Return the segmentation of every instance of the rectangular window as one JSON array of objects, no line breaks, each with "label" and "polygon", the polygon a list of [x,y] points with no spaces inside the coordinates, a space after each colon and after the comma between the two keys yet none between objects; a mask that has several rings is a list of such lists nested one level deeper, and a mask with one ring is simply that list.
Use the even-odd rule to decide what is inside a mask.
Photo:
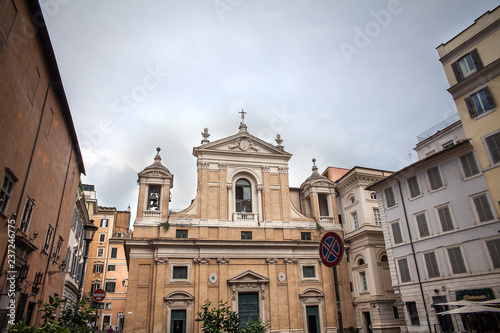
[{"label": "rectangular window", "polygon": [[496,239],[488,241],[486,243],[490,256],[493,266],[496,269],[500,268],[500,239]]},{"label": "rectangular window", "polygon": [[411,282],[411,277],[407,259],[406,258],[404,259],[399,259],[398,262],[400,277],[402,283],[409,282]]},{"label": "rectangular window", "polygon": [[392,187],[390,187],[386,189],[385,188],[384,192],[386,200],[387,207],[389,208],[395,206],[396,204],[394,193]]},{"label": "rectangular window", "polygon": [[104,255],[104,248],[100,247],[99,247],[97,251],[97,257],[103,257]]},{"label": "rectangular window", "polygon": [[186,280],[188,276],[188,267],[186,266],[173,266],[173,271],[172,275],[173,279],[177,279]]},{"label": "rectangular window", "polygon": [[60,258],[61,253],[61,249],[63,242],[63,238],[60,236],[59,235],[58,242],[56,248],[56,249],[53,255],[54,261],[54,263],[58,263]]},{"label": "rectangular window", "polygon": [[46,235],[44,243],[42,250],[44,252],[48,252],[49,250],[50,244],[52,237],[52,236],[54,229],[52,226],[53,225],[49,225]]},{"label": "rectangular window", "polygon": [[65,261],[66,265],[66,272],[69,272],[71,268],[71,262],[72,252],[70,247],[67,248],[67,249]]},{"label": "rectangular window", "polygon": [[436,258],[435,252],[429,252],[424,254],[428,276],[430,278],[440,277],[440,274]]},{"label": "rectangular window", "polygon": [[420,196],[421,194],[421,192],[419,186],[418,181],[416,176],[410,177],[407,181],[410,194],[410,198],[414,198]]},{"label": "rectangular window", "polygon": [[75,276],[77,269],[78,261],[78,257],[76,251],[73,255],[73,257],[72,261],[70,274],[73,276]]},{"label": "rectangular window", "polygon": [[105,291],[108,292],[115,292],[116,281],[106,281],[105,286]]},{"label": "rectangular window", "polygon": [[309,232],[301,232],[301,240],[311,240],[311,233]]},{"label": "rectangular window", "polygon": [[94,291],[100,288],[100,283],[98,282],[93,282],[91,288],[91,293],[92,295]]},{"label": "rectangular window", "polygon": [[352,214],[351,212],[351,219],[353,227],[354,230],[359,228],[359,224],[357,212],[353,212]]},{"label": "rectangular window", "polygon": [[23,212],[20,226],[20,230],[26,233],[31,220],[32,215],[35,204],[34,200],[29,197],[28,197],[25,204]]},{"label": "rectangular window", "polygon": [[488,199],[485,193],[484,193],[477,196],[473,197],[473,200],[476,211],[480,222],[484,222],[493,220],[494,216]]},{"label": "rectangular window", "polygon": [[398,244],[403,243],[403,239],[399,222],[392,222],[391,225],[392,232],[394,244]]},{"label": "rectangular window", "polygon": [[116,268],[115,265],[108,265],[108,269],[106,270],[111,271],[115,271]]},{"label": "rectangular window", "polygon": [[458,274],[465,273],[467,272],[466,268],[460,247],[453,247],[447,249],[448,254],[453,273],[454,274]]},{"label": "rectangular window", "polygon": [[495,103],[491,93],[488,87],[485,88],[465,98],[464,100],[468,109],[471,119],[490,110],[495,107]]},{"label": "rectangular window", "polygon": [[101,264],[94,264],[94,267],[93,272],[96,273],[102,273],[102,271],[103,265]]},{"label": "rectangular window", "polygon": [[188,230],[182,230],[178,229],[177,231],[176,229],[176,238],[181,239],[187,239],[188,237]]},{"label": "rectangular window", "polygon": [[442,144],[442,148],[445,149],[450,147],[454,145],[454,141],[452,140],[450,140]]},{"label": "rectangular window", "polygon": [[10,174],[9,170],[6,170],[6,173],[3,180],[0,190],[0,212],[4,214],[5,214],[12,194],[14,184],[17,180],[17,178]]},{"label": "rectangular window", "polygon": [[103,228],[107,228],[108,226],[108,219],[101,219],[100,227]]},{"label": "rectangular window", "polygon": [[427,171],[427,175],[428,177],[431,190],[436,190],[443,187],[444,186],[442,180],[438,167],[434,167],[428,170]]},{"label": "rectangular window", "polygon": [[378,208],[374,208],[373,211],[375,224],[378,226],[381,226],[382,224],[381,219],[380,212]]},{"label": "rectangular window", "polygon": [[485,138],[485,140],[491,160],[494,164],[499,163],[500,161],[500,132]]},{"label": "rectangular window", "polygon": [[458,83],[463,80],[463,79],[479,70],[483,68],[483,65],[476,48],[469,53],[465,55],[457,61],[451,64],[452,68]]},{"label": "rectangular window", "polygon": [[442,229],[443,232],[454,230],[454,226],[453,221],[451,215],[450,209],[448,205],[445,206],[437,208],[437,210],[440,222]]},{"label": "rectangular window", "polygon": [[416,302],[406,302],[406,306],[408,311],[409,316],[411,325],[420,325],[420,323],[417,309],[416,304]]},{"label": "rectangular window", "polygon": [[101,242],[101,243],[105,242],[106,236],[106,234],[105,233],[101,233],[99,236],[99,242]]},{"label": "rectangular window", "polygon": [[364,271],[359,273],[360,279],[360,286],[362,291],[366,291],[368,290],[366,277],[366,273]]},{"label": "rectangular window", "polygon": [[110,258],[117,258],[118,248],[113,247],[112,249],[111,247],[111,254]]},{"label": "rectangular window", "polygon": [[479,174],[479,169],[477,165],[476,160],[473,153],[471,152],[467,154],[460,157],[460,159],[465,178],[468,178],[473,176]]},{"label": "rectangular window", "polygon": [[430,235],[426,218],[426,216],[425,212],[414,215],[416,219],[418,230],[419,230],[419,234],[421,238],[426,237]]},{"label": "rectangular window", "polygon": [[302,271],[304,280],[306,278],[316,278],[315,270],[315,266],[302,266]]},{"label": "rectangular window", "polygon": [[107,310],[111,310],[112,308],[112,303],[108,302],[106,303],[104,303],[104,309]]},{"label": "rectangular window", "polygon": [[241,239],[244,240],[252,240],[252,232],[250,231],[241,231]]}]

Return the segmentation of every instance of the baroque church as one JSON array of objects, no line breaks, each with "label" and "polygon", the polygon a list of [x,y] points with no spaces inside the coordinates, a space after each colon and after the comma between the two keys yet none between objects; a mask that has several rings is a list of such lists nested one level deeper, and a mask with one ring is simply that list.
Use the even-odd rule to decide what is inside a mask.
[{"label": "baroque church", "polygon": [[193,154],[197,160],[197,186],[196,197],[187,209],[174,213],[168,210],[174,176],[162,162],[159,147],[153,163],[138,174],[139,191],[137,215],[132,238],[125,241],[129,272],[125,328],[127,332],[165,332],[182,333],[199,332],[201,323],[194,321],[208,299],[214,307],[222,300],[240,315],[243,324],[259,318],[268,323],[270,332],[338,332],[340,327],[355,326],[347,262],[343,260],[337,268],[339,295],[335,294],[333,270],[323,265],[319,258],[319,243],[325,232],[334,231],[343,237],[342,227],[340,223],[334,182],[319,173],[317,167],[313,164],[312,173],[297,189],[289,187],[288,162],[293,155],[285,151],[279,134],[275,146],[248,133],[243,112],[238,134],[211,142],[206,128],[200,146],[193,148]]}]

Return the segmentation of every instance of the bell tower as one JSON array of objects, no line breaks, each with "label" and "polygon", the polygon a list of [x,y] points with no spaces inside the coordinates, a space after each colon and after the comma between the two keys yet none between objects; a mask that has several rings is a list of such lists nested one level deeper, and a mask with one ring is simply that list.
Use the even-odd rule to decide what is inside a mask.
[{"label": "bell tower", "polygon": [[166,221],[169,213],[170,191],[173,186],[173,176],[167,168],[161,162],[160,149],[158,146],[156,155],[154,158],[154,162],[138,174],[139,194],[137,212],[137,217],[134,224],[136,226],[157,225]]}]

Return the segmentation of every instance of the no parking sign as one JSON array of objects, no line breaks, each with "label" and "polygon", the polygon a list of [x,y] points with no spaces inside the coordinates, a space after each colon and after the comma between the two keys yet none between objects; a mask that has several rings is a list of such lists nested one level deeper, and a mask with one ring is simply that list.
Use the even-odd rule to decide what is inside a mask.
[{"label": "no parking sign", "polygon": [[323,237],[320,243],[319,253],[321,260],[325,266],[330,267],[334,267],[338,265],[341,261],[343,257],[344,250],[344,246],[342,238],[338,234],[334,232],[327,232]]}]

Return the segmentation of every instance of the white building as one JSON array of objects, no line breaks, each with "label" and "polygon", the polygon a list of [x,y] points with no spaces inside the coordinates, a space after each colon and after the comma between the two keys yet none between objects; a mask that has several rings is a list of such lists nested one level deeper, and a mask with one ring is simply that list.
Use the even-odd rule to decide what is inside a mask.
[{"label": "white building", "polygon": [[68,300],[65,306],[73,306],[81,295],[82,291],[80,288],[81,282],[85,268],[83,266],[85,246],[85,241],[83,235],[83,225],[88,224],[89,220],[85,199],[82,195],[82,191],[78,187],[73,218],[68,243],[65,260],[65,282],[63,294],[63,298]]},{"label": "white building", "polygon": [[[458,121],[420,143],[417,148],[425,156],[425,152],[435,152],[369,187],[377,192],[392,281],[396,293],[400,295],[405,317],[406,325],[401,328],[403,332],[430,332],[440,326],[442,331],[464,331],[463,322],[458,315],[438,315],[448,307],[438,305],[445,302],[463,299],[485,300],[500,297],[500,223],[492,202],[486,181],[478,163],[476,153],[469,141],[458,139],[463,131]],[[492,329],[498,329],[498,322],[484,314],[480,323],[482,330],[491,325]],[[453,143],[441,141],[446,137],[454,139]]]},{"label": "white building", "polygon": [[366,189],[369,184],[379,181],[392,174],[392,172],[356,166],[352,170],[329,167],[322,173],[335,182],[337,193],[337,202],[344,232],[345,252],[344,260],[347,261],[350,273],[351,289],[357,328],[361,328],[361,332],[368,332],[371,324],[373,332],[400,332],[400,317],[391,281],[378,203],[374,192]]}]

